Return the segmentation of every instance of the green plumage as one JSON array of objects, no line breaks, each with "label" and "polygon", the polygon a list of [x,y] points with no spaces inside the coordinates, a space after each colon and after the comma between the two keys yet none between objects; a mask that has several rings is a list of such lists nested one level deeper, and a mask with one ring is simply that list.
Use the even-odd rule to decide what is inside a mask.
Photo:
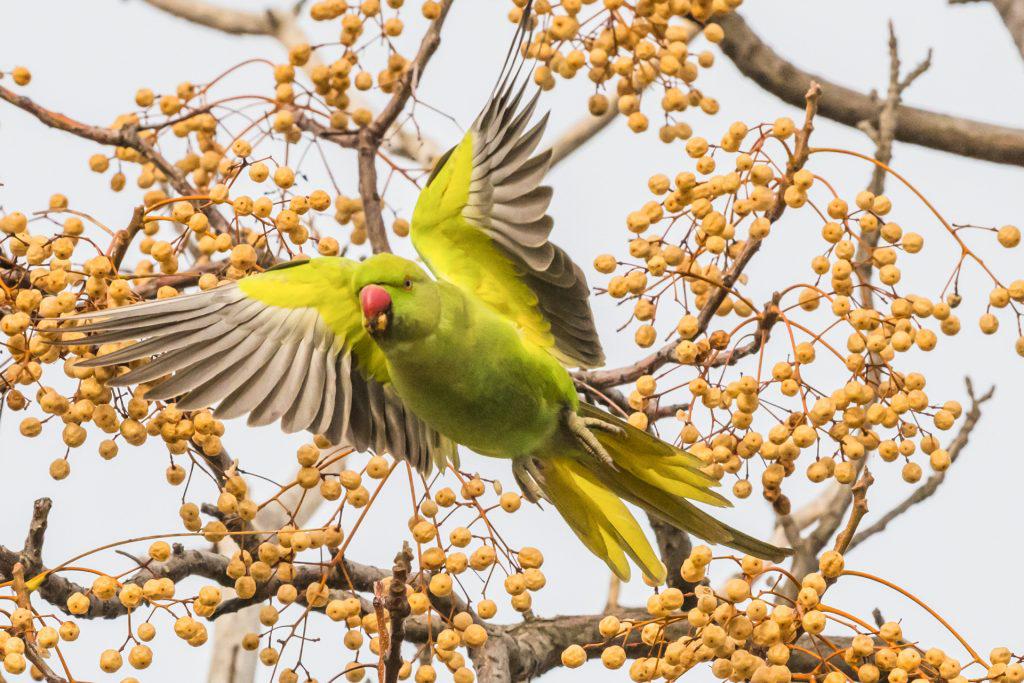
[{"label": "green plumage", "polygon": [[135,340],[135,344],[84,362],[88,367],[151,360],[110,381],[115,385],[162,380],[149,390],[149,398],[174,399],[183,410],[213,405],[221,417],[249,416],[250,425],[280,421],[286,431],[307,430],[364,450],[391,453],[425,471],[455,460],[457,443],[486,456],[511,459],[514,475],[529,499],[548,499],[584,544],[622,579],[630,577],[629,558],[654,580],[664,580],[666,571],[624,501],[703,539],[778,562],[787,552],[722,524],[690,502],[728,506],[697,458],[579,400],[566,366],[599,367],[604,357],[591,314],[587,284],[581,269],[547,239],[553,223],[546,213],[552,190],[541,185],[551,153],[534,154],[545,121],[529,127],[537,97],[523,103],[524,88],[500,86],[469,132],[435,170],[413,213],[411,240],[434,277],[410,260],[384,253],[359,262],[339,257],[319,258],[258,274],[210,291],[76,316],[83,324],[68,330],[92,332],[94,344]]}]

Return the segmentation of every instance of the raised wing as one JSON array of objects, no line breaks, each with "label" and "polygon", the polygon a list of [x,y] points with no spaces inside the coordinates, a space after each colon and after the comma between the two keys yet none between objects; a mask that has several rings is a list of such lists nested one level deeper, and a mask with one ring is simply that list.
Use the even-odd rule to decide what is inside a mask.
[{"label": "raised wing", "polygon": [[590,368],[603,365],[604,357],[589,302],[589,290],[583,272],[564,251],[548,241],[553,221],[546,213],[553,191],[541,184],[550,162],[550,150],[534,156],[548,117],[529,127],[539,92],[521,107],[525,86],[515,86],[516,69],[509,68],[508,85],[500,86],[463,140],[440,160],[416,204],[411,229],[412,243],[436,276],[450,281],[514,322],[529,342],[547,349],[566,365]]},{"label": "raised wing", "polygon": [[[217,404],[215,414],[226,419],[248,414],[249,425],[265,425],[279,420],[287,433],[303,430],[324,435],[334,444],[346,443],[360,450],[391,453],[425,471],[455,457],[455,446],[406,409],[391,385],[385,357],[361,325],[361,313],[351,277],[358,263],[344,258],[318,258],[271,270],[209,291],[75,316],[86,324],[65,328],[64,332],[89,332],[84,343],[99,344],[136,340],[134,344],[79,363],[85,367],[108,366],[152,359],[107,382],[115,387],[159,380],[145,395],[156,400],[176,399],[176,406],[188,410]],[[62,343],[83,344],[81,339]]]}]

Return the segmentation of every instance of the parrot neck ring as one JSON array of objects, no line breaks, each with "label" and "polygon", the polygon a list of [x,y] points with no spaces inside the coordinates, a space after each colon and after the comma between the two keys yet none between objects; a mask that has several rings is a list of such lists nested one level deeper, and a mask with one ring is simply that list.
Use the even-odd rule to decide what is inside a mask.
[{"label": "parrot neck ring", "polygon": [[360,302],[364,318],[364,326],[371,335],[383,334],[388,328],[391,320],[392,308],[392,302],[389,292],[380,286],[371,284],[364,287],[360,292]]}]

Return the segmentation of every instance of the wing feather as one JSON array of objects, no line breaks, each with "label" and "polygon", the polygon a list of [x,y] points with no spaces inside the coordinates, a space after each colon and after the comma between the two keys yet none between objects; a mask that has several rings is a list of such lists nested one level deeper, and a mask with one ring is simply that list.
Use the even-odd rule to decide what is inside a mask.
[{"label": "wing feather", "polygon": [[[280,382],[251,413],[249,420],[252,425],[265,425],[275,422],[283,417],[300,395],[300,391],[305,377],[309,370],[309,361],[312,354],[312,342],[309,336],[313,333],[309,331],[302,336],[296,343],[295,353],[289,361],[289,367]],[[306,310],[303,323],[308,322],[310,309]],[[289,425],[283,425],[284,430],[290,434]]]},{"label": "wing feather", "polygon": [[208,291],[118,308],[79,314],[62,323],[60,332],[86,332],[86,338],[68,339],[66,345],[92,345],[129,341],[133,344],[80,362],[85,367],[114,366],[146,361],[108,381],[115,386],[152,382],[146,397],[155,400],[176,399],[180,409],[193,410],[216,404],[216,416],[226,419],[248,414],[249,425],[265,425],[279,420],[285,432],[304,430],[325,434],[332,442],[406,458],[425,473],[455,456],[454,445],[409,411],[391,386],[385,356],[365,332],[352,276],[357,262],[337,257],[315,259],[279,271],[272,270]]},{"label": "wing feather", "polygon": [[605,362],[589,302],[589,291],[584,274],[561,249],[548,242],[553,223],[547,212],[553,192],[542,183],[552,158],[550,150],[535,154],[546,127],[547,114],[530,127],[539,97],[539,91],[522,104],[527,84],[515,84],[523,65],[514,61],[505,71],[505,82],[499,85],[462,142],[442,157],[417,201],[412,224],[412,242],[433,273],[478,298],[519,327],[525,340],[545,348],[568,366],[595,367]]}]

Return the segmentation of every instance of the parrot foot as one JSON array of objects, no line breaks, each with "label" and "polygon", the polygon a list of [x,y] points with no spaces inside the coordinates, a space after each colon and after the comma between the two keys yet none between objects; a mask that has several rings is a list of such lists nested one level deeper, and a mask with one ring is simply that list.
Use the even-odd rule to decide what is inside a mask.
[{"label": "parrot foot", "polygon": [[525,497],[532,503],[536,503],[547,498],[538,482],[543,480],[543,474],[539,471],[533,457],[526,457],[513,460],[512,467],[513,475],[516,481],[522,490]]},{"label": "parrot foot", "polygon": [[582,418],[574,412],[566,411],[566,424],[570,431],[583,448],[592,456],[600,462],[613,470],[619,471],[614,461],[593,433],[592,429],[599,429],[613,433],[622,433],[621,428],[594,418]]},{"label": "parrot foot", "polygon": [[597,429],[614,435],[620,437],[625,436],[626,432],[623,428],[599,418],[591,417],[583,417],[582,420],[585,426],[591,430]]}]

